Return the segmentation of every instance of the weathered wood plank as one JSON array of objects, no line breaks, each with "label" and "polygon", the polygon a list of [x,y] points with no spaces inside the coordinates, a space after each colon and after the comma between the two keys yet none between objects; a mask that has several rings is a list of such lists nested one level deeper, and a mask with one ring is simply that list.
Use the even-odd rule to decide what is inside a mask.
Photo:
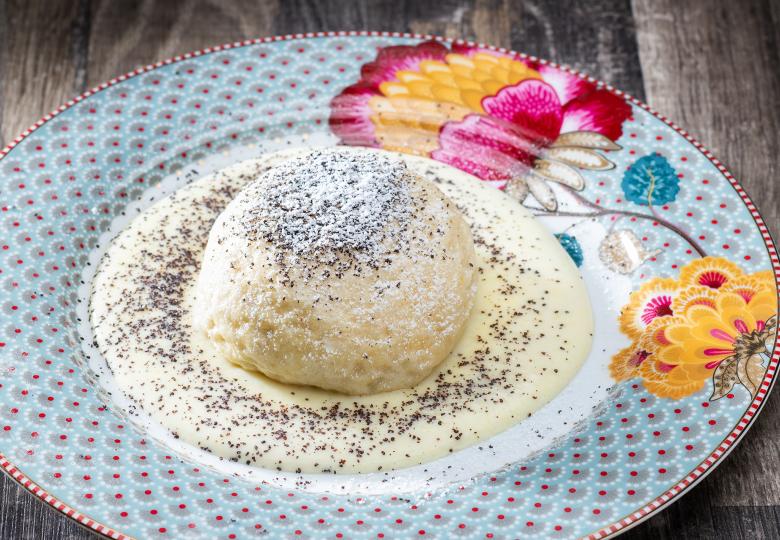
[{"label": "weathered wood plank", "polygon": [[291,0],[285,2],[275,28],[276,33],[287,33],[329,30],[359,30],[363,29],[391,31],[404,31],[425,34],[434,34],[475,40],[508,46],[509,30],[505,14],[508,4],[503,0],[444,0],[437,2],[405,2],[381,0],[355,3],[348,7],[337,0],[318,1],[314,0]]},{"label": "weathered wood plank", "polygon": [[634,7],[638,21],[637,30],[647,97],[651,105],[677,122],[706,144],[730,169],[757,200],[757,204],[775,232],[778,228],[780,185],[775,180],[780,170],[777,157],[780,153],[780,116],[776,113],[780,102],[779,38],[780,12],[777,2],[766,0],[751,2],[678,2],[674,0],[635,0]]},{"label": "weathered wood plank", "polygon": [[0,474],[0,539],[13,540],[17,539],[54,540],[64,539],[73,540],[81,540],[94,539],[95,536],[64,516],[50,508],[21,487],[4,474]]},{"label": "weathered wood plank", "polygon": [[767,507],[763,506],[741,506],[737,507],[724,507],[712,517],[716,525],[716,530],[726,538],[746,538],[760,540],[775,540],[780,538],[780,509],[776,506]]},{"label": "weathered wood plank", "polygon": [[140,2],[133,0],[93,0],[91,5],[92,21],[89,39],[89,58],[87,68],[87,78],[89,85],[94,85],[139,66],[209,46],[272,34],[276,33],[274,23],[280,5],[274,0],[255,1],[249,0],[237,0],[230,2],[215,0],[174,0],[162,2],[147,0]]},{"label": "weathered wood plank", "polygon": [[413,3],[408,11],[408,28],[411,32],[423,34],[441,35],[446,37],[466,39],[498,46],[511,47],[510,38],[511,33],[508,14],[510,8],[507,2],[500,0],[478,0],[472,3],[456,2],[451,5],[441,6],[437,3]]},{"label": "weathered wood plank", "polygon": [[[218,43],[271,34],[340,29],[400,30],[468,38],[508,47],[572,65],[642,98],[644,78],[649,103],[684,126],[716,152],[752,193],[774,232],[780,232],[778,196],[776,186],[780,92],[778,45],[780,41],[780,3],[767,0],[748,3],[728,2],[677,2],[670,0],[594,0],[589,3],[497,0],[444,0],[440,2],[385,0],[360,3],[310,0],[158,2],[80,0],[53,2],[0,2],[0,136],[6,141],[76,92],[144,63]],[[627,533],[626,538],[698,539],[778,538],[780,478],[775,467],[780,442],[777,421],[780,416],[780,395],[775,394],[745,440],[716,472],[667,510]],[[0,538],[92,538],[90,534],[49,509],[4,477],[0,479]],[[639,33],[639,49],[633,39],[634,25]]]},{"label": "weathered wood plank", "polygon": [[641,98],[644,94],[636,44],[631,6],[628,0],[597,0],[584,4],[571,0],[562,2],[494,0],[445,0],[433,3],[419,2],[362,2],[346,12],[337,1],[292,0],[284,3],[277,28],[284,32],[313,31],[324,29],[355,29],[398,30],[468,39],[506,47],[570,65],[602,79]]},{"label": "weathered wood plank", "polygon": [[588,2],[580,2],[573,0],[550,2],[543,0],[510,3],[505,10],[511,29],[510,43],[513,49],[568,65],[583,71],[643,100],[644,91],[635,34],[635,24],[629,0],[592,0]]},{"label": "weathered wood plank", "polygon": [[83,55],[78,35],[81,27],[83,14],[78,0],[49,3],[13,0],[3,3],[0,19],[0,116],[0,138],[4,145],[33,123],[79,91],[82,83],[80,71]]},{"label": "weathered wood plank", "polygon": [[[634,5],[637,22],[639,47],[648,103],[670,117],[706,144],[730,169],[750,193],[775,236],[780,233],[780,184],[776,181],[780,170],[777,158],[780,153],[780,114],[780,71],[778,67],[778,32],[780,11],[776,2],[766,1],[746,3],[727,2],[677,2],[673,0],[637,0]],[[717,472],[709,486],[715,506],[756,505],[780,505],[780,477],[777,473],[777,457],[780,453],[780,396],[775,393],[769,400],[762,415],[746,438]]]}]

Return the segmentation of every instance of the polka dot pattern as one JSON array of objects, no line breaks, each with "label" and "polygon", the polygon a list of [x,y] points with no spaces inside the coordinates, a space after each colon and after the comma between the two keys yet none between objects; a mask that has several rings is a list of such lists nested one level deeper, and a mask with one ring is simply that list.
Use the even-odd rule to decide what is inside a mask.
[{"label": "polka dot pattern", "polygon": [[[235,146],[327,131],[328,104],[334,95],[357,79],[360,66],[374,57],[379,46],[420,41],[410,36],[366,34],[260,41],[196,53],[120,79],[78,99],[15,142],[0,162],[0,223],[7,233],[0,245],[0,465],[49,503],[108,536],[150,538],[412,538],[567,538],[586,535],[602,537],[631,522],[633,514],[651,511],[683,489],[671,487],[712,465],[749,421],[743,417],[759,408],[740,387],[721,401],[708,402],[709,389],[678,402],[653,397],[632,380],[618,386],[596,414],[563,440],[531,459],[437,492],[356,497],[288,491],[221,475],[180,457],[126,423],[95,384],[82,358],[75,309],[83,267],[112,220],[167,176],[211,154]],[[777,267],[777,257],[749,205],[741,200],[722,168],[682,134],[635,102],[633,118],[625,124],[621,151],[609,153],[615,170],[586,173],[586,196],[612,208],[629,209],[619,185],[623,172],[637,157],[657,153],[665,157],[677,172],[681,188],[676,200],[657,212],[686,229],[710,254],[728,257],[748,271]],[[647,247],[663,251],[631,276],[635,286],[652,275],[672,276],[694,255],[680,238],[648,221],[636,222],[625,217],[620,225],[632,229]],[[760,395],[762,399],[775,372],[775,360]]]}]

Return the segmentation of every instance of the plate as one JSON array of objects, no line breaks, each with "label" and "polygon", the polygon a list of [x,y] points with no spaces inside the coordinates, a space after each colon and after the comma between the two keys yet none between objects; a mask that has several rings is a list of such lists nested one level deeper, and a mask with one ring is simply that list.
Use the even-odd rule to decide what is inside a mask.
[{"label": "plate", "polygon": [[[360,32],[285,36],[223,45],[146,66],[93,89],[39,121],[4,150],[1,161],[0,218],[5,233],[0,251],[0,466],[43,501],[95,531],[111,538],[308,538],[511,538],[604,538],[619,533],[676,500],[719,463],[744,434],[760,410],[775,379],[778,257],[767,228],[748,196],[723,166],[688,134],[634,98],[568,68],[503,49],[428,36]],[[571,385],[533,416],[502,435],[442,460],[382,477],[299,478],[227,463],[172,438],[160,427],[124,414],[126,404],[92,347],[85,303],[95,266],[106,244],[137,212],[166,193],[228,163],[277,149],[340,144],[367,145],[425,155],[463,169],[524,202],[557,236],[581,270],[594,302],[597,322],[593,351]]]}]

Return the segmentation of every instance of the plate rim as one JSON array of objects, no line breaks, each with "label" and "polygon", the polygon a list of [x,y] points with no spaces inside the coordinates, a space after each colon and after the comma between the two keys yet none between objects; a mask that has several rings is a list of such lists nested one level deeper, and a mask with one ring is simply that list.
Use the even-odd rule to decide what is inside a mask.
[{"label": "plate rim", "polygon": [[[771,262],[780,303],[780,263],[775,242],[763,218],[742,185],[712,153],[684,129],[639,99],[581,71],[568,66],[509,49],[473,41],[420,33],[362,30],[324,31],[277,35],[236,41],[199,49],[138,67],[93,87],[66,102],[41,118],[7,144],[0,152],[0,160],[4,159],[16,146],[46,123],[85,99],[117,84],[167,65],[213,53],[265,43],[320,38],[347,37],[387,37],[437,41],[441,43],[465,45],[511,55],[548,65],[576,76],[607,90],[628,102],[648,112],[681,135],[710,161],[728,181],[747,208],[761,235]],[[775,339],[773,352],[760,387],[744,413],[718,447],[694,469],[659,496],[635,511],[593,532],[586,534],[582,538],[597,540],[616,536],[648,519],[677,501],[720,465],[746,434],[763,408],[777,380],[777,368],[780,361],[780,332]],[[49,493],[21,471],[0,450],[0,471],[41,501],[77,523],[104,537],[119,540],[132,540],[133,538],[89,517]]]}]

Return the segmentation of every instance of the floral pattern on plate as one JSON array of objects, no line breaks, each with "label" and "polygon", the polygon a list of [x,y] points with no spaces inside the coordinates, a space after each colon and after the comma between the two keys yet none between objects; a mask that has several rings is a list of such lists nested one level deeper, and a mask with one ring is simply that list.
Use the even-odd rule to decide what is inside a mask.
[{"label": "floral pattern on plate", "polygon": [[546,182],[553,181],[576,190],[584,189],[584,181],[577,169],[605,170],[614,166],[597,150],[614,150],[620,148],[613,142],[622,135],[622,124],[630,115],[631,107],[616,95],[581,78],[541,63],[475,47],[454,45],[450,48],[434,40],[415,45],[382,48],[374,61],[362,66],[360,82],[346,88],[332,102],[331,127],[343,142],[423,155],[454,166],[503,187],[510,182],[519,199],[529,193],[549,211],[557,209],[557,198]]},{"label": "floral pattern on plate", "polygon": [[[212,48],[141,69],[94,89],[43,119],[5,150],[0,165],[0,221],[6,233],[0,245],[0,466],[48,503],[108,537],[169,538],[515,538],[604,538],[665,507],[717,464],[751,424],[775,379],[779,353],[773,352],[770,295],[776,298],[777,252],[760,216],[742,189],[717,160],[682,131],[620,92],[547,62],[488,47],[399,34],[332,34],[303,37],[272,38]],[[525,201],[601,288],[593,292],[612,312],[599,320],[608,342],[585,377],[585,394],[611,388],[596,410],[535,454],[505,459],[506,466],[439,489],[362,495],[312,493],[304,485],[288,488],[230,475],[173,451],[164,441],[128,422],[90,370],[79,320],[82,278],[115,221],[135,215],[140,200],[155,200],[168,176],[188,181],[203,173],[202,162],[243,148],[282,147],[308,140],[357,142],[456,158],[454,148],[476,164],[480,133],[470,127],[486,124],[499,141],[520,132],[524,139],[507,147],[511,158],[485,168],[482,177]],[[410,72],[402,87],[427,92],[414,76],[437,70],[457,83],[442,107],[429,98],[413,116],[397,115],[380,89],[393,70]],[[702,353],[676,356],[659,365],[651,356],[690,344]],[[392,57],[370,72],[387,50],[423,52],[425,59]],[[618,115],[604,114],[603,103],[613,103]],[[662,398],[651,390],[653,383],[671,395]],[[502,89],[514,80],[523,88]]]},{"label": "floral pattern on plate", "polygon": [[713,384],[711,400],[719,399],[730,393],[738,383],[754,397],[766,371],[776,337],[777,295],[772,271],[763,271],[745,275],[734,263],[723,258],[708,257],[693,261],[681,269],[679,279],[655,278],[648,281],[632,294],[630,302],[621,313],[620,330],[632,339],[632,344],[615,355],[610,366],[611,374],[619,381],[639,376],[649,392],[660,397],[679,399],[701,390],[709,379]]},{"label": "floral pattern on plate", "polygon": [[[376,147],[427,156],[466,171],[505,190],[519,200],[550,215],[576,215],[587,218],[607,215],[636,217],[656,221],[683,237],[702,257],[705,253],[701,246],[682,229],[660,217],[653,207],[673,202],[680,190],[677,172],[663,155],[651,154],[638,159],[625,171],[621,185],[627,200],[650,209],[649,213],[608,208],[579,194],[587,186],[582,171],[608,171],[616,166],[607,156],[622,149],[616,142],[623,134],[623,125],[631,116],[631,106],[615,94],[583,78],[535,60],[482,48],[453,44],[450,48],[434,40],[413,46],[393,46],[380,49],[373,61],[362,66],[360,81],[342,90],[331,102],[330,126],[343,143]],[[601,259],[615,271],[629,274],[658,252],[643,249],[630,230],[623,229],[605,237],[600,250]],[[578,211],[560,210],[557,190],[577,202]]]}]

